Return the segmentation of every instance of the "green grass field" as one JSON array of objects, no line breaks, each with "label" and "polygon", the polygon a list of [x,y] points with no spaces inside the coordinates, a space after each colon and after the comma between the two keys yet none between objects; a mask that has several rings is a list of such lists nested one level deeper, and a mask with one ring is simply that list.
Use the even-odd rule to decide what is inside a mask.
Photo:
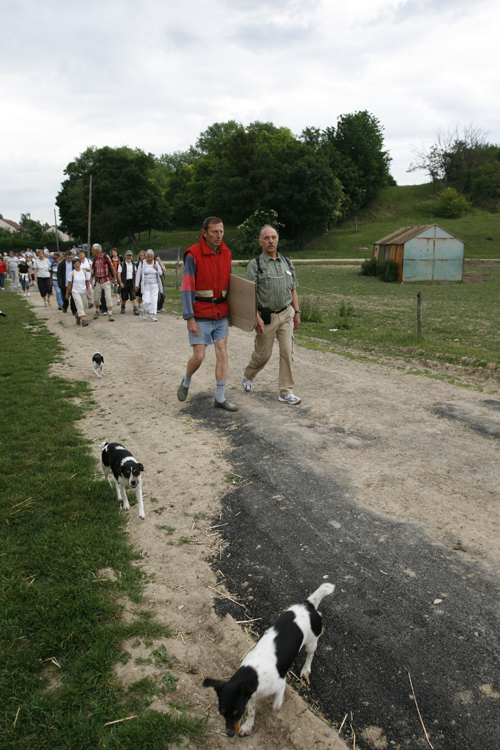
[{"label": "green grass field", "polygon": [[[368,208],[362,211],[357,218],[357,232],[354,218],[337,228],[331,230],[311,240],[303,250],[292,257],[301,258],[356,258],[363,259],[371,257],[374,242],[402,227],[437,223],[466,243],[465,250],[466,258],[500,258],[500,215],[476,209],[458,219],[442,219],[435,216],[435,209],[437,189],[431,184],[409,186],[386,187],[375,202]],[[145,249],[151,247],[155,252],[179,246],[185,248],[197,241],[200,230],[167,232],[151,232],[151,238],[144,232],[140,238],[140,248]],[[236,232],[234,227],[226,227],[225,239],[229,247]],[[128,243],[120,246],[121,253],[130,248]]]},{"label": "green grass field", "polygon": [[[13,749],[132,750],[159,750],[184,738],[193,739],[204,734],[205,721],[148,710],[151,700],[171,688],[152,679],[124,687],[115,677],[114,664],[130,657],[122,645],[129,637],[146,642],[171,635],[169,628],[155,622],[142,602],[143,573],[134,562],[139,555],[129,544],[123,514],[118,514],[113,490],[105,482],[76,423],[93,404],[88,384],[50,376],[49,367],[60,355],[59,344],[18,295],[4,293],[1,307],[8,317],[0,319],[0,381],[2,389],[2,428],[1,432],[2,478],[0,513],[0,746]],[[127,624],[121,620],[123,598],[135,602],[136,619]],[[115,581],[100,573],[105,567],[115,571]],[[135,720],[119,722],[133,714]]]},{"label": "green grass field", "polygon": [[[411,362],[422,360],[457,365],[469,371],[495,371],[500,368],[500,262],[466,261],[463,283],[436,282],[421,284],[386,284],[373,277],[362,276],[358,265],[326,264],[300,264],[296,266],[299,298],[302,314],[302,325],[295,337],[305,347],[330,349],[341,354],[401,358]],[[167,269],[166,311],[181,313],[180,290],[175,288],[175,271]],[[422,291],[423,307],[422,339],[417,337],[417,291]],[[245,272],[245,266],[235,266],[232,271],[242,277]]]}]

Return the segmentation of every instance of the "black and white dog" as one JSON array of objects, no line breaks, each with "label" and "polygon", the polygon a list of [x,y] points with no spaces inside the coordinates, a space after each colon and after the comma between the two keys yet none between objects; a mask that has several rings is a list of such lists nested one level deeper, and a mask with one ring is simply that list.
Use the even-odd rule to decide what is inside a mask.
[{"label": "black and white dog", "polygon": [[[244,658],[240,667],[229,681],[206,678],[203,683],[203,687],[214,687],[218,695],[219,711],[225,719],[227,735],[231,737],[237,734],[244,736],[251,733],[255,717],[256,700],[274,694],[273,710],[278,710],[282,706],[286,684],[286,676],[301,648],[305,647],[307,656],[300,675],[308,682],[312,661],[322,629],[322,617],[317,608],[324,597],[333,593],[335,586],[329,583],[324,583],[309,597],[305,603],[292,606],[264,634],[253,649]],[[247,718],[240,730],[241,720],[247,706]]]},{"label": "black and white dog", "polygon": [[102,470],[106,479],[112,487],[113,484],[109,474],[111,470],[115,478],[118,501],[122,501],[123,509],[129,511],[130,507],[128,500],[126,491],[127,485],[135,490],[138,506],[140,519],[145,519],[144,505],[142,495],[142,479],[141,472],[144,471],[144,466],[136,460],[128,450],[122,445],[118,443],[109,443],[105,441],[98,447],[102,448],[100,461]]},{"label": "black and white dog", "polygon": [[96,351],[92,358],[92,362],[94,371],[98,378],[102,378],[103,374],[103,365],[104,359],[102,355],[96,349]]}]

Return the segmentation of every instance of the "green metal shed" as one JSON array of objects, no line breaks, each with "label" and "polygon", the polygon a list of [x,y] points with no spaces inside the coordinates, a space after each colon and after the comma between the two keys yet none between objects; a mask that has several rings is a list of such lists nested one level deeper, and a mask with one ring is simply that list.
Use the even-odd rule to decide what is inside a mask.
[{"label": "green metal shed", "polygon": [[398,280],[405,282],[440,281],[462,281],[463,277],[464,249],[465,243],[447,231],[437,224],[431,224],[422,226],[402,228],[374,243],[373,257],[378,260],[393,259],[399,264]]}]

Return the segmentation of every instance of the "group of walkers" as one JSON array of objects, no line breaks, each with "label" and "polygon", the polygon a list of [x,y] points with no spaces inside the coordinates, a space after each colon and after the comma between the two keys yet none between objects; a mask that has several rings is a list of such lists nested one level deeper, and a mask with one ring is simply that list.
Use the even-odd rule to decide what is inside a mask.
[{"label": "group of walkers", "polygon": [[140,251],[137,262],[133,261],[132,251],[126,251],[124,259],[114,247],[110,256],[104,253],[101,246],[97,243],[92,246],[92,260],[87,257],[83,249],[78,250],[74,245],[72,250],[51,253],[45,248],[34,252],[29,249],[18,255],[13,251],[0,260],[0,290],[5,291],[5,279],[9,276],[13,290],[21,288],[24,297],[30,297],[30,288],[36,284],[45,306],[49,306],[54,295],[60,312],[67,313],[69,307],[75,317],[77,325],[88,326],[85,316],[87,310],[95,307],[94,320],[105,314],[113,323],[113,295],[122,315],[126,313],[126,302],[131,301],[133,314],[157,322],[157,311],[162,311],[165,298],[164,289],[164,276],[166,269],[159,255],[155,256],[152,250]]},{"label": "group of walkers", "polygon": [[[140,251],[136,263],[130,250],[122,258],[115,247],[107,256],[99,243],[92,245],[92,261],[74,247],[64,253],[49,253],[47,249],[37,251],[35,256],[30,250],[18,257],[12,252],[0,264],[0,289],[4,287],[5,274],[9,274],[14,288],[21,284],[24,296],[29,296],[30,283],[36,283],[45,305],[51,305],[51,295],[55,292],[59,309],[66,313],[70,306],[78,325],[89,326],[85,319],[86,309],[95,307],[94,320],[104,315],[113,323],[113,294],[121,312],[125,315],[127,301],[131,302],[134,315],[157,322],[157,311],[163,309],[165,266],[152,250]],[[181,296],[183,317],[186,322],[191,350],[185,373],[177,390],[177,397],[181,402],[187,399],[193,376],[204,361],[207,346],[214,344],[216,362],[216,390],[214,406],[231,412],[238,411],[238,407],[224,398],[228,365],[227,343],[229,320],[228,293],[231,270],[231,251],[223,241],[224,225],[220,218],[211,216],[204,220],[200,240],[185,251]],[[243,372],[241,384],[246,393],[252,391],[254,379],[270,360],[275,339],[279,346],[279,401],[296,406],[302,399],[293,393],[294,381],[292,369],[294,332],[301,326],[296,274],[292,262],[278,251],[279,235],[274,227],[266,225],[261,229],[258,240],[263,253],[249,262],[244,276],[255,285],[257,308],[255,328],[254,352]]]}]

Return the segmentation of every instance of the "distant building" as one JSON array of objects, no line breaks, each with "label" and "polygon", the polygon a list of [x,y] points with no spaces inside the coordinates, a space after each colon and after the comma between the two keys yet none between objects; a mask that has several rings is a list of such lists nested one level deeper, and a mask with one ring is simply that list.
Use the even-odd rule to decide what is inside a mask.
[{"label": "distant building", "polygon": [[[65,242],[71,241],[73,240],[72,236],[69,235],[63,232],[59,229],[57,229],[57,235],[59,239]],[[47,227],[45,231],[50,232],[55,234],[56,230],[56,228],[53,224],[52,226]]]},{"label": "distant building", "polygon": [[23,229],[20,225],[13,221],[4,218],[0,218],[0,228],[6,229],[8,232],[14,233]]},{"label": "distant building", "polygon": [[465,243],[447,231],[437,224],[431,224],[422,226],[402,228],[374,243],[373,258],[380,260],[390,259],[396,261],[399,266],[398,281],[409,282],[436,281],[463,281],[464,249]]}]

